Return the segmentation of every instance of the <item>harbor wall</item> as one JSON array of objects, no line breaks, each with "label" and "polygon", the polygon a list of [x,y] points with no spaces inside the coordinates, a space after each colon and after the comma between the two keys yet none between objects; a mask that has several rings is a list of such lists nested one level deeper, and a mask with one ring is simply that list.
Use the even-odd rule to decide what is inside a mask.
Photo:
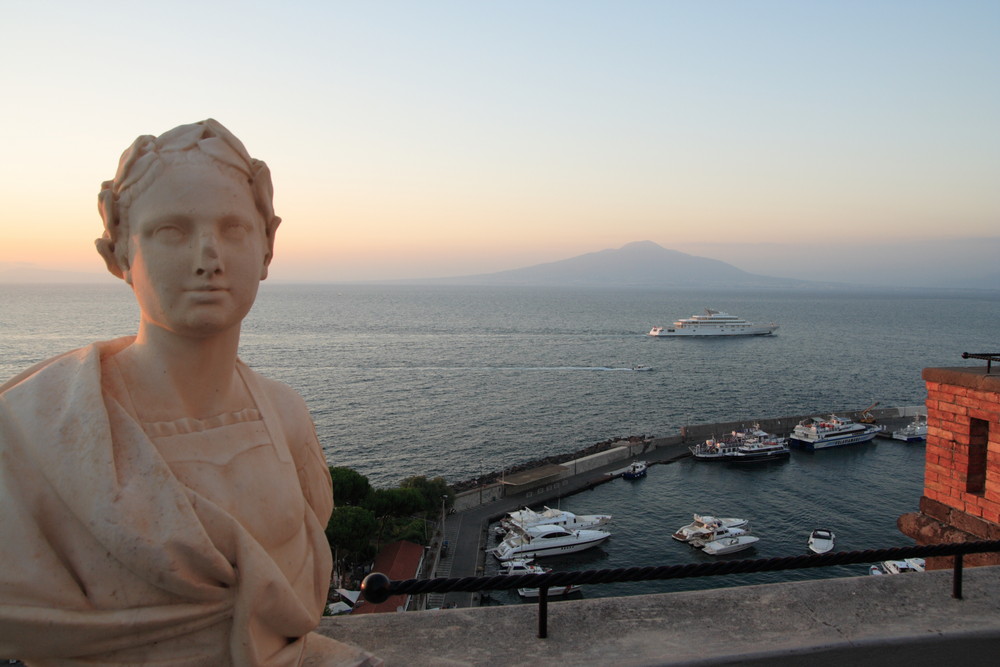
[{"label": "harbor wall", "polygon": [[[765,419],[750,419],[721,423],[688,425],[682,426],[679,435],[645,439],[637,442],[622,441],[623,445],[562,463],[565,471],[556,478],[549,478],[539,482],[538,489],[526,485],[512,489],[499,482],[484,484],[455,496],[454,511],[464,511],[497,501],[512,493],[530,492],[546,487],[562,487],[569,479],[619,461],[623,462],[649,455],[653,456],[657,449],[675,448],[679,445],[693,445],[711,437],[717,437],[735,430],[749,427],[756,424],[765,431],[781,436],[787,436],[801,420],[817,416],[821,413]],[[875,409],[870,411],[879,423],[902,419],[911,419],[913,415],[927,413],[924,405]],[[861,418],[860,411],[838,411],[837,414],[857,420]]]}]

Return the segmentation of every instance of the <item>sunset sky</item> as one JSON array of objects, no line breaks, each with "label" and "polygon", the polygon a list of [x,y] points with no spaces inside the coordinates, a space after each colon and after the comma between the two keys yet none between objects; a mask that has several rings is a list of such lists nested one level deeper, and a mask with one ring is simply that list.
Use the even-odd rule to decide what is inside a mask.
[{"label": "sunset sky", "polygon": [[715,243],[805,244],[824,238],[845,242],[1000,237],[1000,3],[995,0],[624,2],[559,1],[173,2],[15,2],[5,3],[0,34],[3,158],[0,162],[0,270],[17,265],[65,271],[103,272],[92,241],[102,231],[95,200],[101,181],[113,177],[120,153],[140,134],[159,134],[177,125],[213,117],[231,129],[274,173],[277,212],[283,219],[271,274],[275,279],[338,281],[459,275],[516,268],[645,240],[683,251]]}]

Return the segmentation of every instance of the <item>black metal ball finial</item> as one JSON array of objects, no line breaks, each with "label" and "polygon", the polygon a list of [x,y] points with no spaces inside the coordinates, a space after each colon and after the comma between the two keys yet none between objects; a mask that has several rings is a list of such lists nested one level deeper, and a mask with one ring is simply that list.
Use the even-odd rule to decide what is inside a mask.
[{"label": "black metal ball finial", "polygon": [[385,574],[374,572],[366,576],[361,585],[361,592],[365,600],[374,604],[378,604],[387,600],[389,596],[390,579]]}]

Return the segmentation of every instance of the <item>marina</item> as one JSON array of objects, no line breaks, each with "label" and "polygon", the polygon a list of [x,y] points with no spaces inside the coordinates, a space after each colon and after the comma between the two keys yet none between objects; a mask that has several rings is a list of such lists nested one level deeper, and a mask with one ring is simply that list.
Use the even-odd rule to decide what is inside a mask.
[{"label": "marina", "polygon": [[[923,448],[894,441],[884,436],[859,446],[817,451],[794,450],[789,460],[757,466],[702,465],[693,459],[681,437],[656,440],[657,446],[640,454],[648,464],[648,478],[641,484],[631,484],[617,475],[622,465],[615,461],[570,477],[539,492],[527,491],[449,515],[445,530],[452,545],[458,538],[465,552],[443,562],[436,576],[472,576],[502,573],[504,564],[487,554],[498,542],[491,528],[510,511],[526,506],[557,508],[580,515],[607,513],[615,518],[603,527],[612,535],[593,549],[546,558],[545,565],[557,571],[696,563],[729,558],[769,558],[811,553],[805,539],[819,524],[836,529],[836,551],[907,545],[913,543],[896,529],[896,516],[916,508],[922,485]],[[585,587],[583,597],[602,597],[868,574],[868,566],[834,566],[815,570],[749,574],[665,582],[619,583]],[[706,526],[718,520],[748,524],[743,550],[727,552],[742,545],[720,543],[707,551],[674,540],[671,536],[700,519]],[[455,606],[521,603],[521,597],[507,591],[490,594],[450,593],[442,597]],[[879,513],[859,511],[838,489],[844,485],[865,485],[881,499]],[[911,408],[879,410],[879,422],[891,428],[901,427],[912,417],[896,415]],[[801,416],[758,421],[762,428],[779,433],[778,422],[792,429]],[[687,426],[688,433],[722,432],[727,424]],[[716,513],[691,518],[698,510]]]}]

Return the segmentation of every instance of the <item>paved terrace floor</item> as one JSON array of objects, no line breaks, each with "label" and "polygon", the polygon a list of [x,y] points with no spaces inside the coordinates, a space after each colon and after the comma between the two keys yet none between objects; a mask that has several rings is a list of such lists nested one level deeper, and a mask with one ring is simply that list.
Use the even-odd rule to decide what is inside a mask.
[{"label": "paved terrace floor", "polygon": [[388,667],[546,665],[601,666],[699,665],[903,667],[995,666],[1000,663],[1000,574],[999,567],[965,568],[963,600],[951,598],[952,576],[948,570],[894,576],[842,578],[649,595],[554,602],[549,605],[548,639],[537,639],[537,605],[529,604],[324,618],[319,629],[323,634],[359,646],[382,658]]}]

